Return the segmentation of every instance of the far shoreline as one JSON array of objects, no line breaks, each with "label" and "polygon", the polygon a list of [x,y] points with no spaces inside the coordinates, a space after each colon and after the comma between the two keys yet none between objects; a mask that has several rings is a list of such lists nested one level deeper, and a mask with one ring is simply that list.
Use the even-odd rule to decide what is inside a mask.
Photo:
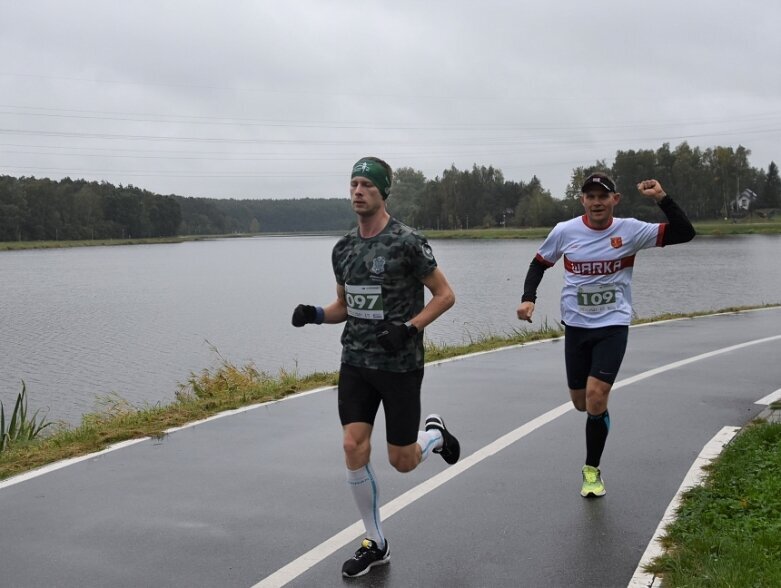
[{"label": "far shoreline", "polygon": [[[10,241],[0,242],[0,251],[86,247],[157,244],[176,244],[195,241],[267,237],[306,237],[341,236],[350,229],[342,231],[322,231],[243,233],[212,235],[194,235],[137,239],[103,239],[63,241]],[[430,239],[469,240],[543,239],[550,231],[552,227],[532,227],[530,228],[478,228],[445,230],[427,229],[417,229]],[[743,221],[734,222],[721,220],[712,220],[693,223],[698,236],[724,237],[738,235],[774,235],[781,234],[781,220]]]}]

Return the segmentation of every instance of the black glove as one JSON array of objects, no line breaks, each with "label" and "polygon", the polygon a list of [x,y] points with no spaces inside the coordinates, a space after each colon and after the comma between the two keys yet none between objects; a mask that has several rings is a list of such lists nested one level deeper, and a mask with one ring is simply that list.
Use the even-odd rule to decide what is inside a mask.
[{"label": "black glove", "polygon": [[317,321],[317,311],[315,306],[299,304],[294,310],[292,316],[292,325],[295,327],[301,327],[307,324],[314,323]]},{"label": "black glove", "polygon": [[398,323],[380,322],[376,328],[376,333],[377,339],[381,346],[388,352],[397,352],[405,346],[407,340],[417,333],[417,329],[413,326],[408,326],[402,323]]}]

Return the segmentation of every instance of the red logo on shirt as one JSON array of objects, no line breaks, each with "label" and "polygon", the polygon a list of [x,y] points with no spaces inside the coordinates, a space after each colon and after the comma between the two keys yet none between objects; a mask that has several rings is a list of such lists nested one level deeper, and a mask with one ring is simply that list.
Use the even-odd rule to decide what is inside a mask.
[{"label": "red logo on shirt", "polygon": [[622,245],[622,238],[620,237],[611,237],[610,241],[613,248],[620,248]]}]

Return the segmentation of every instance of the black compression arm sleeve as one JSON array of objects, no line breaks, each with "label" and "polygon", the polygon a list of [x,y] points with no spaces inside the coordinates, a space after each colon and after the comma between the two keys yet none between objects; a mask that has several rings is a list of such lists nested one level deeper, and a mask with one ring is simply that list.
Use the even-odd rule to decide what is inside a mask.
[{"label": "black compression arm sleeve", "polygon": [[534,258],[530,264],[524,283],[524,292],[521,299],[522,302],[530,301],[531,302],[536,302],[536,292],[545,271],[548,267],[536,258]]},{"label": "black compression arm sleeve", "polygon": [[671,197],[667,194],[658,204],[668,219],[668,223],[663,237],[662,246],[684,243],[692,240],[696,234],[695,230],[685,213]]}]

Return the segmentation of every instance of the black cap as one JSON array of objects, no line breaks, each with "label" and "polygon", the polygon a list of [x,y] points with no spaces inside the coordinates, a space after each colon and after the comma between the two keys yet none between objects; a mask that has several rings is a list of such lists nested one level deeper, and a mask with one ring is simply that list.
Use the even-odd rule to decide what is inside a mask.
[{"label": "black cap", "polygon": [[615,184],[611,178],[605,174],[600,172],[596,172],[588,176],[581,187],[581,192],[585,192],[587,187],[592,184],[596,184],[604,188],[611,193],[616,191]]}]

